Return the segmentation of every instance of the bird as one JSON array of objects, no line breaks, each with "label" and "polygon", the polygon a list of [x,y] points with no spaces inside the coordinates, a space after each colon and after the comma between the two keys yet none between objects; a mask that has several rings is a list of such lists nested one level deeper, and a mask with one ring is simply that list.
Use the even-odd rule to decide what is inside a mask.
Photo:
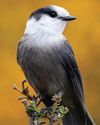
[{"label": "bird", "polygon": [[69,111],[68,114],[63,117],[63,125],[95,125],[94,121],[93,120],[88,112],[84,103],[84,98],[83,85],[81,76],[80,71],[77,64],[73,50],[69,42],[64,35],[64,30],[70,21],[74,20],[77,18],[75,16],[71,16],[69,12],[65,9],[62,7],[55,5],[50,5],[38,9],[31,13],[26,24],[25,30],[23,36],[19,42],[18,44],[17,51],[17,61],[21,68],[27,80],[34,90],[41,95],[42,100],[47,107],[51,106],[53,104],[52,97],[56,94],[61,94],[62,96],[62,103],[63,105],[68,107]]}]

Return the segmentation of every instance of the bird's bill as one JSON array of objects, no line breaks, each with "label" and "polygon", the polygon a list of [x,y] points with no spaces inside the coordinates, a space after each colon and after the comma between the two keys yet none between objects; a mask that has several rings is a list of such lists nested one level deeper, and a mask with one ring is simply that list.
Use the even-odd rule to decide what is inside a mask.
[{"label": "bird's bill", "polygon": [[64,21],[71,21],[76,19],[76,17],[74,16],[68,16],[66,17],[59,17],[59,19],[62,19]]}]

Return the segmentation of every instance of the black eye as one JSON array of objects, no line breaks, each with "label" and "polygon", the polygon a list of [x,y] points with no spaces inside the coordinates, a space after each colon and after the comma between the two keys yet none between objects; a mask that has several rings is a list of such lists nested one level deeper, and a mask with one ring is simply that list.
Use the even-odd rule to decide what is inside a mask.
[{"label": "black eye", "polygon": [[53,11],[49,13],[49,17],[50,16],[54,18],[57,17],[57,13],[54,11]]}]

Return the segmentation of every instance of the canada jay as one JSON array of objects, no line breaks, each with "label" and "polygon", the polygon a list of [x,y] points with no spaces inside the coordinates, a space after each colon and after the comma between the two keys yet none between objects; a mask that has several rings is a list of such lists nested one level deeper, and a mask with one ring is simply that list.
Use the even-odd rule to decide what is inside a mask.
[{"label": "canada jay", "polygon": [[48,106],[52,105],[52,97],[53,95],[61,93],[62,95],[62,103],[69,108],[69,112],[68,113],[63,119],[63,124],[66,125],[94,125],[94,123],[91,117],[87,111],[85,106],[84,103],[84,98],[83,91],[82,82],[79,69],[78,68],[74,55],[73,51],[68,41],[63,34],[64,29],[66,25],[67,25],[69,21],[76,19],[74,16],[70,16],[69,12],[64,9],[64,8],[53,5],[51,5],[37,10],[31,14],[27,22],[24,34],[21,40],[18,45],[17,56],[18,63],[21,67],[28,81],[35,91],[40,94],[45,105]]}]

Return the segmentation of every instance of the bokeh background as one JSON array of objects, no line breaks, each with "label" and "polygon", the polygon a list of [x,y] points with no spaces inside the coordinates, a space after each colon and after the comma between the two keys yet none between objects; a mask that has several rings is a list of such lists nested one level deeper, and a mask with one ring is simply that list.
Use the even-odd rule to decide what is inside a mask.
[{"label": "bokeh background", "polygon": [[27,125],[28,123],[27,115],[25,114],[25,110],[23,105],[18,101],[17,102],[17,98],[19,94],[17,92],[13,91],[12,86],[13,83],[17,83],[18,86],[21,87],[21,82],[24,78],[24,76],[21,70],[16,61],[16,50],[18,42],[23,34],[25,26],[26,21],[30,13],[36,9],[43,6],[53,4],[61,6],[65,8],[70,11],[71,14],[76,16],[77,20],[70,23],[68,27],[67,28],[66,27],[65,34],[67,38],[70,42],[74,50],[77,61],[82,75],[84,86],[85,99],[86,107],[87,105],[89,111],[94,119],[97,125],[100,125],[100,0],[19,0],[0,0],[0,125]]}]

